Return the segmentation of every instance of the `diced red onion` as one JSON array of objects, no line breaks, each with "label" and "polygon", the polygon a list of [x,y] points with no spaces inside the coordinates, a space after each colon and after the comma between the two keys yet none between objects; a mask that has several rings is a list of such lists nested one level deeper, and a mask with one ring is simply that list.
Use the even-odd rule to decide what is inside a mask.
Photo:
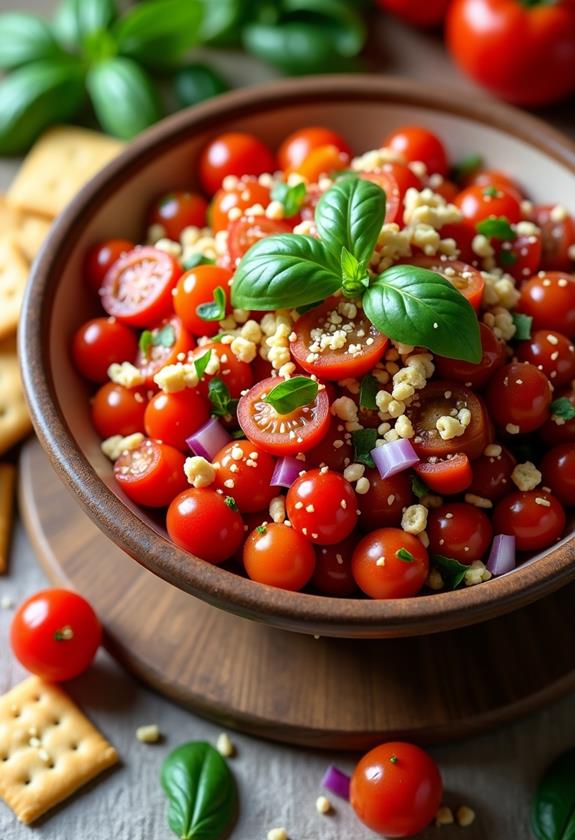
[{"label": "diced red onion", "polygon": [[331,764],[327,769],[322,780],[322,786],[330,791],[337,796],[343,799],[349,800],[350,777]]},{"label": "diced red onion", "polygon": [[415,465],[420,460],[415,451],[412,445],[408,439],[402,439],[393,441],[371,450],[371,456],[383,480]]},{"label": "diced red onion", "polygon": [[285,456],[277,460],[270,484],[274,486],[290,487],[298,477],[303,467],[302,462],[291,456]]},{"label": "diced red onion", "polygon": [[487,563],[487,569],[495,576],[502,575],[511,571],[516,567],[516,541],[514,536],[502,534],[494,537],[491,549]]},{"label": "diced red onion", "polygon": [[201,456],[211,461],[219,450],[231,441],[231,437],[226,430],[222,427],[217,418],[211,418],[208,422],[201,427],[192,435],[185,440],[191,451],[197,456]]}]

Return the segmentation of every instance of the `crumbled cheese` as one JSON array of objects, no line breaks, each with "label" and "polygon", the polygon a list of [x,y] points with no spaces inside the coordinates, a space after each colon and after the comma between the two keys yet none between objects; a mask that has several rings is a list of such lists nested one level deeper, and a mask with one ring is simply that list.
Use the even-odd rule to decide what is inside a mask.
[{"label": "crumbled cheese", "polygon": [[223,756],[227,758],[232,757],[235,753],[235,749],[234,745],[229,736],[225,733],[220,733],[217,739],[216,746],[217,751]]},{"label": "crumbled cheese", "polygon": [[216,475],[216,469],[211,463],[201,456],[194,456],[186,458],[184,465],[184,472],[189,483],[196,488],[200,488],[210,486],[214,482]]},{"label": "crumbled cheese", "polygon": [[[164,366],[154,377],[154,381],[163,392],[168,393],[174,393],[182,391],[188,388],[195,388],[199,382],[194,364],[180,363]],[[215,355],[213,352],[210,363]]]},{"label": "crumbled cheese", "polygon": [[465,573],[464,578],[464,582],[465,586],[472,586],[489,580],[492,576],[490,572],[482,561],[478,560],[473,562]]},{"label": "crumbled cheese", "polygon": [[395,425],[395,430],[400,437],[405,439],[409,439],[413,437],[415,433],[411,420],[407,415],[403,414],[397,418]]},{"label": "crumbled cheese", "polygon": [[0,608],[5,610],[9,610],[13,608],[14,604],[13,600],[10,596],[4,595],[0,600]]},{"label": "crumbled cheese", "polygon": [[478,256],[482,258],[492,258],[495,252],[494,249],[491,245],[489,240],[484,234],[476,234],[473,239],[471,245],[473,252]]},{"label": "crumbled cheese", "polygon": [[432,567],[426,580],[426,586],[431,589],[435,591],[441,590],[444,585],[443,579],[438,569]]},{"label": "crumbled cheese", "polygon": [[404,221],[407,226],[422,224],[438,230],[446,224],[459,222],[462,218],[461,212],[455,205],[447,203],[443,196],[427,187],[420,191],[410,186],[404,197]]},{"label": "crumbled cheese", "polygon": [[139,369],[129,362],[126,361],[121,363],[113,363],[108,367],[107,374],[111,381],[129,389],[141,386],[145,381],[145,377]]},{"label": "crumbled cheese", "polygon": [[535,499],[535,503],[541,506],[547,507],[551,507],[551,502],[547,499],[543,497],[536,497]]},{"label": "crumbled cheese", "polygon": [[[260,326],[257,321],[251,319],[244,322],[240,332],[240,336],[245,339],[256,344],[260,344],[262,337],[262,331]],[[236,310],[234,310],[234,316],[235,314]]]},{"label": "crumbled cheese", "polygon": [[139,742],[150,744],[159,742],[161,738],[161,734],[158,726],[154,724],[137,727],[136,737]]},{"label": "crumbled cheese", "polygon": [[512,314],[503,306],[496,306],[484,314],[483,319],[485,323],[492,327],[494,333],[498,337],[508,341],[515,335],[516,329]]},{"label": "crumbled cheese", "polygon": [[284,207],[281,202],[276,200],[272,200],[266,208],[265,211],[265,217],[276,220],[280,220],[284,218]]},{"label": "crumbled cheese", "polygon": [[492,458],[498,458],[502,453],[502,447],[497,444],[488,444],[485,448],[483,454],[484,456]]},{"label": "crumbled cheese", "polygon": [[332,806],[330,800],[325,796],[319,796],[316,801],[316,809],[319,814],[325,815],[331,812]]},{"label": "crumbled cheese", "polygon": [[363,477],[365,472],[365,466],[361,464],[357,463],[352,463],[345,468],[343,474],[344,477],[347,481],[352,482],[356,481]]},{"label": "crumbled cheese", "polygon": [[294,226],[293,231],[294,234],[309,236],[317,236],[317,230],[315,224],[312,220],[306,219]]},{"label": "crumbled cheese", "polygon": [[155,248],[168,254],[177,260],[181,257],[182,251],[182,247],[179,243],[167,238],[160,238],[155,244]]},{"label": "crumbled cheese", "polygon": [[442,440],[450,440],[464,434],[466,430],[466,425],[464,425],[458,417],[452,417],[448,415],[443,415],[436,422],[436,428],[439,433]]},{"label": "crumbled cheese", "polygon": [[253,342],[245,338],[239,336],[234,338],[230,345],[230,348],[235,357],[241,361],[249,364],[254,360],[257,354],[257,345]]},{"label": "crumbled cheese", "polygon": [[278,828],[273,828],[268,832],[267,836],[267,840],[289,840],[288,835],[284,827],[280,827]]},{"label": "crumbled cheese", "polygon": [[280,495],[272,498],[269,504],[269,513],[270,517],[274,523],[284,523],[286,518],[285,497]]},{"label": "crumbled cheese", "polygon": [[520,297],[520,293],[516,286],[515,279],[498,268],[494,268],[489,271],[482,271],[481,273],[485,286],[483,296],[483,304],[486,306],[501,306],[509,310],[515,307]]},{"label": "crumbled cheese", "polygon": [[357,482],[355,486],[355,491],[360,495],[364,495],[369,491],[370,487],[370,483],[368,477],[361,477]]},{"label": "crumbled cheese", "polygon": [[351,422],[357,421],[358,415],[358,409],[356,404],[350,397],[342,396],[333,401],[331,408],[331,413],[335,416],[344,421]]},{"label": "crumbled cheese", "polygon": [[518,235],[525,236],[536,236],[540,233],[540,229],[537,225],[530,221],[522,220],[514,225],[513,227],[515,231]]},{"label": "crumbled cheese", "polygon": [[146,238],[148,244],[153,245],[159,240],[166,236],[166,231],[163,225],[159,224],[153,224],[148,228]]},{"label": "crumbled cheese", "polygon": [[456,816],[458,825],[462,827],[468,827],[474,822],[476,815],[473,809],[466,805],[462,805],[457,809]]},{"label": "crumbled cheese", "polygon": [[106,457],[113,461],[118,459],[120,455],[127,451],[132,451],[138,448],[144,440],[144,435],[141,433],[134,433],[128,436],[114,435],[104,440],[100,445],[101,450]]},{"label": "crumbled cheese", "polygon": [[354,171],[363,172],[372,172],[382,168],[387,163],[400,163],[405,164],[406,160],[403,154],[390,147],[380,147],[382,148],[367,151],[363,154],[352,159],[350,166]]},{"label": "crumbled cheese", "polygon": [[436,815],[435,822],[436,826],[450,825],[454,823],[454,816],[452,811],[450,807],[445,806],[441,806],[438,811]]},{"label": "crumbled cheese", "polygon": [[492,501],[488,499],[471,493],[467,493],[464,498],[466,502],[475,506],[482,509],[491,509],[493,505]]},{"label": "crumbled cheese", "polygon": [[517,424],[508,423],[505,427],[505,431],[509,434],[519,434],[520,430],[520,428]]},{"label": "crumbled cheese", "polygon": [[551,210],[549,214],[550,220],[554,223],[559,223],[565,221],[568,215],[567,210],[561,205],[555,205]]},{"label": "crumbled cheese", "polygon": [[405,508],[402,516],[401,525],[402,529],[408,533],[416,535],[425,530],[427,525],[428,509],[424,506],[420,504],[414,504]]},{"label": "crumbled cheese", "polygon": [[532,462],[529,461],[515,465],[511,475],[511,479],[520,491],[528,491],[532,490],[539,485],[542,479],[542,475]]}]

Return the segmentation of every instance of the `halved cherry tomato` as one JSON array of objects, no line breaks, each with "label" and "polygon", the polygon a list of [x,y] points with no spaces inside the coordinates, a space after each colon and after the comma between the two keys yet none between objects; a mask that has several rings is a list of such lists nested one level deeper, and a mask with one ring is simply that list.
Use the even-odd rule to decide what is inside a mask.
[{"label": "halved cherry tomato", "polygon": [[533,275],[539,267],[541,261],[542,247],[541,235],[537,232],[527,234],[518,234],[513,241],[490,240],[495,252],[495,258],[499,266],[516,279],[523,280]]},{"label": "halved cherry tomato", "polygon": [[[538,431],[539,436],[547,446],[551,446],[561,443],[575,442],[575,418],[567,420],[557,417],[551,416]],[[564,397],[575,407],[575,388],[573,385],[569,388],[564,389],[554,396],[554,399]]]},{"label": "halved cherry tomato", "polygon": [[[412,422],[415,434],[412,443],[418,455],[422,458],[442,458],[459,453],[465,453],[471,461],[480,456],[489,441],[490,431],[486,409],[480,397],[461,384],[449,381],[433,381],[416,394],[413,401],[406,411]],[[442,439],[436,425],[437,421],[443,416],[453,416],[452,411],[458,412],[462,409],[469,410],[471,419],[463,434],[446,440]]]},{"label": "halved cherry tomato", "polygon": [[523,191],[514,179],[507,174],[499,170],[487,169],[480,169],[464,180],[465,186],[475,186],[484,188],[492,186],[501,188],[512,193],[515,193],[515,197],[520,201],[523,196]]},{"label": "halved cherry tomato", "polygon": [[405,126],[394,131],[385,138],[383,145],[388,146],[404,156],[407,162],[421,161],[425,164],[428,175],[438,173],[445,176],[448,168],[446,152],[442,142],[435,134],[420,126]]},{"label": "halved cherry tomato", "polygon": [[496,336],[492,329],[482,322],[479,325],[483,353],[481,361],[477,364],[439,356],[434,356],[434,362],[438,375],[464,384],[468,387],[480,389],[487,383],[496,370],[504,364],[507,358],[506,345],[504,341]]},{"label": "halved cherry tomato", "polygon": [[349,164],[350,158],[348,154],[342,151],[335,145],[325,145],[312,149],[309,153],[293,171],[306,178],[308,182],[313,183],[318,181],[322,175],[327,175],[333,172],[340,171],[347,168]]},{"label": "halved cherry tomato", "polygon": [[[196,346],[195,341],[184,327],[179,317],[175,316],[159,325],[151,331],[151,341],[144,345],[140,344],[136,361],[136,365],[146,378],[146,386],[151,387],[156,387],[153,380],[154,375],[165,366],[176,363],[180,357],[184,356]],[[172,326],[172,331],[166,330],[167,326]]]},{"label": "halved cherry tomato", "polygon": [[199,169],[202,186],[209,195],[215,194],[222,184],[223,179],[228,175],[234,175],[240,177],[246,175],[257,175],[274,172],[276,166],[274,156],[267,146],[260,140],[252,134],[241,132],[229,132],[216,137],[204,150],[200,158]]},{"label": "halved cherry tomato", "polygon": [[575,276],[562,271],[540,271],[523,284],[521,290],[521,298],[517,307],[520,311],[533,317],[533,329],[551,329],[562,333],[571,339],[575,339]]},{"label": "halved cherry tomato", "polygon": [[[371,370],[383,355],[389,342],[371,323],[360,309],[351,304],[352,310],[345,310],[350,306],[349,302],[334,298],[328,300],[301,316],[294,324],[295,340],[290,343],[291,354],[300,367],[322,379],[335,380],[361,376]],[[342,342],[341,346],[333,349],[329,345],[320,352],[322,337],[336,345]],[[340,313],[355,310],[354,317]],[[353,353],[348,352],[352,344],[357,348]],[[344,326],[353,328],[347,331],[343,329]]]},{"label": "halved cherry tomato", "polygon": [[539,369],[526,362],[513,362],[497,370],[489,383],[486,395],[486,399],[491,417],[500,428],[511,434],[531,432],[540,427],[548,419],[552,395],[552,384]]},{"label": "halved cherry tomato", "polygon": [[422,461],[415,465],[414,469],[417,474],[427,485],[432,491],[445,495],[452,495],[460,493],[468,488],[472,480],[472,468],[467,455],[459,453],[449,457],[432,461]]},{"label": "halved cherry tomato", "polygon": [[272,498],[278,495],[278,488],[270,485],[275,465],[275,458],[249,440],[237,440],[226,445],[211,459],[218,465],[216,474],[215,487],[234,499],[240,511],[249,513],[266,510]]},{"label": "halved cherry tomato", "polygon": [[[430,551],[434,554],[439,554],[455,559],[464,564],[470,564],[474,561],[479,560],[485,555],[491,543],[493,532],[489,518],[481,509],[465,502],[451,502],[429,512],[427,524],[427,532],[430,543]],[[499,533],[509,533],[504,531]]]},{"label": "halved cherry tomato", "polygon": [[305,468],[327,466],[331,469],[341,472],[352,462],[353,450],[350,433],[346,431],[343,422],[337,418],[333,417],[326,433],[322,439],[313,449],[306,453]]},{"label": "halved cherry tomato", "polygon": [[359,588],[370,597],[376,599],[393,599],[413,596],[421,590],[429,571],[429,563],[427,551],[417,537],[398,528],[380,528],[365,536],[356,546],[352,559],[352,571]]},{"label": "halved cherry tomato", "polygon": [[411,480],[407,471],[400,472],[389,478],[382,479],[377,469],[366,469],[365,476],[369,482],[369,489],[366,493],[357,495],[357,506],[360,511],[359,526],[363,531],[370,531],[377,528],[400,527],[402,516],[404,508],[412,504],[414,498],[411,485]]},{"label": "halved cherry tomato", "polygon": [[292,228],[287,221],[270,219],[265,216],[244,216],[230,223],[228,229],[228,240],[227,245],[232,266],[235,267],[248,250],[258,241],[268,236],[291,232]]},{"label": "halved cherry tomato", "polygon": [[568,384],[575,376],[575,347],[567,337],[555,331],[542,329],[534,331],[530,339],[519,342],[516,346],[516,354],[518,359],[534,365],[548,377],[554,387],[561,387]]},{"label": "halved cherry tomato", "polygon": [[176,545],[210,563],[219,564],[233,556],[239,549],[245,536],[243,520],[232,500],[210,488],[188,488],[174,498],[168,509],[166,523],[169,536]]},{"label": "halved cherry tomato", "polygon": [[[556,205],[536,205],[533,210],[532,218],[536,225],[541,228],[542,238],[542,256],[541,265],[544,270],[565,271],[573,270],[575,259],[569,250],[575,246],[575,220],[573,216],[565,211],[557,213]],[[557,217],[552,219],[552,215]]]},{"label": "halved cherry tomato", "polygon": [[512,489],[511,475],[516,464],[516,457],[505,447],[499,446],[499,454],[493,455],[483,453],[478,459],[474,460],[472,465],[473,479],[468,489],[469,493],[488,499],[494,502],[501,498]]},{"label": "halved cherry tomato", "polygon": [[540,489],[525,492],[517,491],[509,494],[499,501],[493,513],[493,523],[496,533],[515,536],[517,551],[538,551],[546,548],[558,539],[564,531],[566,520],[565,511],[554,495]]},{"label": "halved cherry tomato", "polygon": [[111,239],[93,245],[88,251],[85,265],[88,281],[94,292],[98,293],[106,274],[114,262],[125,253],[132,250],[136,245],[131,241],[126,239]]},{"label": "halved cherry tomato", "polygon": [[314,149],[327,146],[333,146],[350,157],[352,152],[350,147],[341,135],[329,128],[322,126],[310,126],[298,130],[287,136],[279,147],[278,158],[280,168],[284,170],[297,170],[300,165]]},{"label": "halved cherry tomato", "polygon": [[197,310],[201,304],[210,303],[214,298],[215,289],[220,288],[224,291],[226,299],[226,315],[229,310],[229,284],[233,274],[226,268],[214,265],[200,265],[184,273],[179,279],[173,297],[173,306],[176,313],[181,319],[184,327],[196,336],[213,336],[220,330],[218,321],[208,321],[200,317]]},{"label": "halved cherry tomato", "polygon": [[91,408],[92,422],[100,437],[104,439],[114,435],[126,436],[144,430],[144,417],[146,405],[146,399],[141,389],[128,389],[123,386],[109,381],[99,389],[93,398]]},{"label": "halved cherry tomato", "polygon": [[152,327],[172,314],[172,290],[183,271],[180,266],[167,252],[148,246],[137,246],[132,250],[121,255],[107,272],[100,290],[102,306],[108,314],[116,317],[119,321],[133,326]]},{"label": "halved cherry tomato", "polygon": [[164,228],[166,237],[177,242],[180,238],[182,231],[187,227],[192,226],[201,228],[206,225],[206,215],[208,207],[206,200],[199,194],[186,191],[173,191],[162,196],[155,201],[149,213],[149,225],[160,225]]},{"label": "halved cherry tomato", "polygon": [[384,222],[387,223],[395,222],[403,218],[402,198],[398,184],[393,174],[389,171],[384,169],[380,171],[364,172],[360,173],[359,177],[364,180],[374,183],[384,191],[386,196],[385,215]]},{"label": "halved cherry tomato", "polygon": [[216,356],[219,362],[219,370],[213,374],[204,373],[198,385],[198,390],[207,400],[209,393],[209,384],[211,380],[216,378],[222,381],[230,392],[230,396],[235,399],[239,398],[242,392],[252,386],[253,376],[251,366],[237,358],[230,349],[229,345],[225,345],[220,342],[210,342],[197,347],[188,357],[188,361],[193,362],[199,360],[208,352]]},{"label": "halved cherry tomato", "polygon": [[233,187],[221,187],[214,197],[210,205],[209,212],[210,225],[214,232],[226,229],[230,221],[229,212],[233,209],[244,211],[258,204],[266,208],[270,200],[270,187],[260,183],[256,176],[242,176]]},{"label": "halved cherry tomato", "polygon": [[134,361],[138,347],[136,336],[132,329],[125,325],[118,322],[113,318],[96,318],[85,323],[75,333],[72,344],[72,354],[75,367],[84,377],[94,382],[101,383],[106,381],[108,368],[113,362]]},{"label": "halved cherry tomato", "polygon": [[353,551],[358,541],[356,534],[352,534],[341,542],[331,545],[318,546],[316,553],[316,564],[312,580],[313,585],[324,595],[343,597],[353,595],[357,590],[357,585],[351,571],[351,562]]},{"label": "halved cherry tomato", "polygon": [[283,524],[270,523],[255,529],[246,539],[243,550],[243,559],[245,568],[250,578],[260,583],[291,591],[297,591],[303,588],[310,579],[314,571],[316,554],[313,546],[296,530]]},{"label": "halved cherry tomato", "polygon": [[419,255],[408,260],[409,264],[423,267],[440,275],[450,282],[467,300],[477,310],[481,304],[485,284],[480,272],[472,266],[458,260],[443,260],[437,257]]},{"label": "halved cherry tomato", "polygon": [[184,455],[173,447],[157,441],[146,439],[137,449],[124,452],[114,463],[114,474],[117,482],[128,497],[137,504],[149,507],[166,507],[188,485],[184,472]]},{"label": "halved cherry tomato", "polygon": [[540,466],[543,478],[543,484],[549,487],[553,493],[564,506],[575,506],[575,444],[567,443],[556,446],[545,453]]},{"label": "halved cherry tomato", "polygon": [[180,392],[172,393],[159,392],[151,399],[146,408],[144,419],[146,433],[149,437],[170,445],[184,452],[190,451],[185,440],[208,421],[210,415],[206,401],[195,390],[186,389]]},{"label": "halved cherry tomato", "polygon": [[300,532],[311,542],[326,545],[338,543],[351,534],[357,522],[356,496],[352,486],[341,474],[331,470],[312,469],[297,478],[288,490],[286,501],[287,516],[293,528]]},{"label": "halved cherry tomato", "polygon": [[458,207],[468,223],[474,226],[478,223],[490,217],[506,217],[510,223],[517,223],[522,218],[520,200],[514,192],[503,186],[472,186],[465,189],[456,196],[453,203]]},{"label": "halved cherry tomato", "polygon": [[295,454],[312,449],[327,432],[330,423],[329,398],[325,390],[319,390],[314,403],[297,408],[288,415],[280,415],[264,398],[273,388],[284,381],[281,377],[272,377],[258,383],[240,398],[237,411],[239,424],[249,440],[257,444],[265,451],[279,455]]}]

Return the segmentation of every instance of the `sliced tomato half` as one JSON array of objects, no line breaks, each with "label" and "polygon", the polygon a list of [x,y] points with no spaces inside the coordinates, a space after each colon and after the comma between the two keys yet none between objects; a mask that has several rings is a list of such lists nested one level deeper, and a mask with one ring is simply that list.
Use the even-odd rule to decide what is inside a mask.
[{"label": "sliced tomato half", "polygon": [[232,222],[228,227],[228,250],[233,268],[237,265],[246,252],[258,241],[270,235],[289,233],[293,229],[287,221],[271,219],[263,215],[254,217],[244,216]]},{"label": "sliced tomato half", "polygon": [[237,411],[238,421],[247,438],[269,453],[280,455],[288,455],[308,451],[317,445],[328,431],[330,425],[329,398],[325,389],[319,390],[314,402],[300,407],[286,415],[280,415],[269,403],[265,402],[265,397],[275,387],[285,381],[280,377],[272,377],[258,383],[245,395],[240,398]]},{"label": "sliced tomato half", "polygon": [[485,284],[480,271],[470,265],[459,260],[448,259],[444,260],[438,257],[421,255],[404,260],[404,262],[430,270],[440,275],[450,282],[461,293],[477,311],[481,303]]},{"label": "sliced tomato half", "polygon": [[386,202],[385,223],[398,221],[398,217],[402,215],[400,186],[394,176],[390,171],[380,170],[382,171],[362,172],[359,177],[365,180],[371,181],[381,187],[384,191],[386,195]]},{"label": "sliced tomato half", "polygon": [[173,447],[157,441],[146,439],[137,449],[124,452],[115,462],[114,473],[117,482],[129,498],[137,504],[149,507],[166,507],[181,492],[188,486],[184,471],[185,456]]},{"label": "sliced tomato half", "polygon": [[461,452],[443,459],[431,461],[422,461],[415,465],[414,469],[416,473],[427,485],[432,491],[445,495],[451,495],[463,492],[471,484],[473,475],[469,457]]}]

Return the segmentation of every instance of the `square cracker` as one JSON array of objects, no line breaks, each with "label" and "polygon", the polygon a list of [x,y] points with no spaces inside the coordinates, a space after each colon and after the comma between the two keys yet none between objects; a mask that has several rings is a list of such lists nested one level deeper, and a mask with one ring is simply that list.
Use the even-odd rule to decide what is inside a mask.
[{"label": "square cracker", "polygon": [[29,263],[32,263],[42,244],[50,228],[52,221],[51,219],[21,210],[11,205],[5,197],[0,195],[0,236],[7,236],[13,239],[18,247]]},{"label": "square cracker", "polygon": [[6,571],[8,563],[8,557],[13,520],[14,499],[14,495],[16,479],[16,470],[13,464],[7,463],[0,463],[0,574]]},{"label": "square cracker", "polygon": [[0,237],[0,339],[10,335],[16,331],[20,310],[29,272],[29,264],[19,249],[13,237]]},{"label": "square cracker", "polygon": [[0,698],[0,794],[22,822],[29,824],[109,767],[118,761],[116,750],[94,727],[61,688],[34,676],[27,679]]},{"label": "square cracker", "polygon": [[58,215],[84,184],[106,164],[122,150],[124,144],[120,141],[90,130],[71,126],[56,126],[45,132],[35,144],[25,159],[7,193],[7,198],[12,205],[28,211],[51,217]]},{"label": "square cracker", "polygon": [[0,455],[28,434],[31,429],[31,424],[23,392],[17,356],[15,338],[0,342]]}]

